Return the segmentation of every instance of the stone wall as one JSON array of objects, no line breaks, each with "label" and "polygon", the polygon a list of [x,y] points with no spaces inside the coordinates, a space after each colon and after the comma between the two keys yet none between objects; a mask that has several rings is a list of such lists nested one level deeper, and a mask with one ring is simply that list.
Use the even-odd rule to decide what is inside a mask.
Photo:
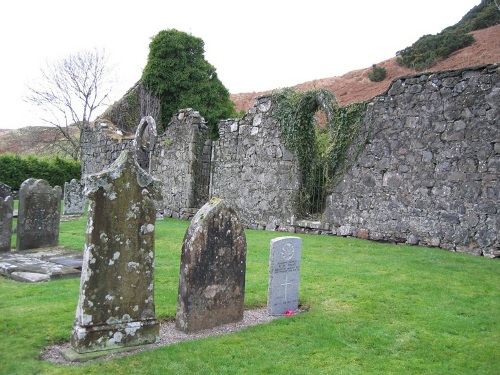
[{"label": "stone wall", "polygon": [[[253,107],[240,119],[222,121],[219,126],[220,138],[212,143],[208,140],[203,118],[193,110],[182,110],[174,116],[166,132],[159,136],[152,160],[154,175],[163,181],[163,211],[167,216],[189,218],[211,197],[225,199],[239,214],[245,227],[294,232],[307,232],[360,237],[374,240],[436,246],[449,250],[500,258],[498,209],[500,161],[500,83],[499,64],[453,71],[420,74],[395,80],[387,92],[369,102],[363,132],[370,132],[367,144],[358,160],[327,199],[326,208],[321,221],[313,222],[294,216],[292,201],[298,187],[299,173],[292,154],[284,147],[277,122],[272,115],[272,105],[270,96],[257,98]],[[123,149],[130,147],[130,139],[106,124],[100,124],[86,132],[83,150],[83,173],[93,173],[109,165]],[[203,191],[209,184],[211,193]]]},{"label": "stone wall", "polygon": [[220,139],[214,143],[213,154],[213,168],[211,196],[226,200],[240,214],[241,220],[247,227],[272,230],[289,225],[293,214],[292,204],[294,193],[297,188],[297,174],[292,154],[284,147],[278,123],[271,115],[271,98],[267,96],[256,99],[255,104],[244,117],[238,120],[227,120],[220,123],[219,128]]},{"label": "stone wall", "polygon": [[158,141],[154,150],[152,174],[162,181],[163,211],[165,216],[186,219],[192,217],[200,207],[208,201],[209,177],[207,182],[202,179],[202,173],[210,173],[210,164],[203,165],[202,160],[210,159],[211,147],[211,141],[208,137],[208,129],[199,113],[189,108],[178,112],[172,119],[166,131],[158,137]]},{"label": "stone wall", "polygon": [[450,250],[488,256],[500,256],[499,192],[500,158],[500,78],[499,65],[411,76],[395,80],[386,94],[373,99],[364,125],[372,129],[369,141],[355,166],[350,170],[328,199],[325,217],[333,233],[371,239],[441,247]]}]

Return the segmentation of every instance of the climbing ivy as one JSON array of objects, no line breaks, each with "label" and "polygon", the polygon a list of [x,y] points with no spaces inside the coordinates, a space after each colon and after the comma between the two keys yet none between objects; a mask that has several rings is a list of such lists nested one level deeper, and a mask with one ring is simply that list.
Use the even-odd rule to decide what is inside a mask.
[{"label": "climbing ivy", "polygon": [[[321,212],[324,207],[324,202],[327,194],[338,182],[350,165],[347,161],[355,160],[362,149],[363,141],[353,149],[354,155],[348,155],[359,133],[366,109],[366,103],[358,103],[345,107],[338,107],[335,96],[330,91],[322,89],[298,92],[290,88],[286,88],[275,92],[271,95],[274,106],[273,114],[280,124],[281,131],[285,146],[292,151],[297,159],[300,170],[300,185],[295,202],[295,210],[297,215],[304,217]],[[326,116],[326,127],[321,129],[316,126],[315,113],[321,110]]]}]

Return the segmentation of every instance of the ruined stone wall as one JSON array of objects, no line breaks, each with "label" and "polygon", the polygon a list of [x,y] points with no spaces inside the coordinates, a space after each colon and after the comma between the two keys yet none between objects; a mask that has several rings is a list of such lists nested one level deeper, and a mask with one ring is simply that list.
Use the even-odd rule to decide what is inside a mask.
[{"label": "ruined stone wall", "polygon": [[347,174],[328,199],[325,220],[330,223],[332,233],[372,239],[442,247],[450,250],[488,256],[500,256],[499,188],[500,164],[500,67],[497,65],[460,70],[418,75],[397,79],[390,87],[387,93],[374,99],[369,107],[364,126],[372,128],[369,141],[355,166]]},{"label": "ruined stone wall", "polygon": [[[201,206],[208,201],[208,185],[204,187],[199,175],[201,167],[200,162],[203,158],[204,146],[211,143],[208,137],[208,130],[203,119],[198,112],[191,109],[186,109],[178,112],[172,119],[166,131],[158,137],[158,141],[154,150],[152,174],[162,181],[163,211],[165,216],[186,219],[192,217]],[[205,187],[207,191],[205,200],[199,200],[199,194]]]},{"label": "ruined stone wall", "polygon": [[213,154],[213,167],[211,196],[227,200],[231,206],[237,210],[243,223],[248,227],[272,230],[289,225],[293,214],[292,202],[297,186],[297,175],[292,155],[284,146],[282,141],[278,122],[271,115],[271,98],[267,96],[256,99],[255,104],[244,117],[238,120],[227,120],[220,123],[219,130],[219,140],[214,143]]},{"label": "ruined stone wall", "polygon": [[105,122],[97,122],[93,125],[85,130],[82,145],[82,176],[97,173],[110,166],[114,160],[116,160],[122,151],[126,149],[131,149],[132,145],[133,136],[124,136],[120,130]]},{"label": "ruined stone wall", "polygon": [[[255,104],[242,119],[221,121],[219,140],[213,142],[211,165],[205,165],[209,170],[211,197],[225,199],[237,210],[243,224],[251,228],[352,236],[376,240],[435,246],[450,250],[500,258],[499,232],[500,116],[500,83],[499,64],[453,71],[420,74],[395,80],[387,92],[371,101],[364,122],[364,131],[371,132],[367,143],[358,160],[328,198],[322,221],[312,222],[294,218],[293,203],[299,174],[291,153],[284,147],[277,122],[272,116],[271,97],[256,98]],[[189,218],[205,203],[199,190],[202,159],[210,149],[202,119],[196,111],[184,110],[174,116],[165,134],[159,136],[153,157],[153,175],[163,181],[163,210],[166,216]],[[108,166],[124,148],[130,147],[130,141],[99,125],[86,132],[83,150],[83,173],[92,173]]]}]

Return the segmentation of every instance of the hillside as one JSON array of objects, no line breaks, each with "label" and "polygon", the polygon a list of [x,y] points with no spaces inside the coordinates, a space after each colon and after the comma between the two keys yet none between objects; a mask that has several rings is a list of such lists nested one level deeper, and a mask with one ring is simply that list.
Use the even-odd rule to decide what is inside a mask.
[{"label": "hillside", "polygon": [[[380,62],[376,62],[377,65],[386,68],[387,76],[383,82],[371,82],[367,77],[370,67],[349,72],[339,77],[326,78],[308,82],[300,83],[294,86],[297,90],[308,90],[314,88],[318,89],[323,88],[331,91],[335,94],[340,105],[367,100],[385,92],[393,80],[398,77],[415,74],[415,70],[399,67],[396,63],[396,57]],[[500,63],[500,24],[491,27],[473,32],[475,43],[454,53],[450,57],[435,64],[429,71],[437,71],[462,68],[493,63]],[[48,141],[58,136],[54,128],[48,129],[48,132],[42,132],[40,126],[36,128],[25,128],[14,130],[0,130],[0,153],[36,154],[43,155],[52,154],[55,150],[48,148]],[[235,104],[237,111],[243,110],[247,111],[253,104],[255,98],[272,92],[276,87],[267,91],[231,94],[231,98]]]},{"label": "hillside", "polygon": [[[321,89],[326,89],[331,91],[335,94],[340,105],[344,105],[370,99],[386,91],[392,81],[398,77],[415,74],[415,70],[399,67],[396,63],[396,57],[375,64],[386,69],[387,73],[386,79],[381,82],[371,82],[366,75],[371,71],[371,66],[363,69],[352,71],[341,76],[321,79],[297,84],[294,88],[298,90]],[[500,62],[500,24],[485,29],[472,32],[475,39],[475,43],[454,53],[447,59],[438,62],[428,71],[438,71],[450,69],[455,69],[473,66]],[[231,98],[235,103],[237,111],[243,110],[247,111],[253,104],[254,98],[271,93],[275,88],[267,91],[259,92],[231,94]]]}]

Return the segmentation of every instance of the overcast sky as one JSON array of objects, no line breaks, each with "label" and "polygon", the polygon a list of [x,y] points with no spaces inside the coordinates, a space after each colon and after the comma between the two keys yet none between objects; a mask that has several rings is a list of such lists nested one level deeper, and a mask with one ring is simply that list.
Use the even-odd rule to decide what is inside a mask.
[{"label": "overcast sky", "polygon": [[40,68],[47,62],[62,58],[79,51],[97,48],[105,48],[118,78],[113,93],[113,101],[119,99],[140,77],[147,60],[150,39],[162,30],[172,28],[189,33],[205,41],[205,57],[217,70],[218,76],[231,93],[260,91],[286,87],[311,80],[339,76],[353,70],[365,68],[394,56],[396,52],[410,45],[424,34],[436,34],[446,27],[454,24],[473,7],[479,4],[481,0],[423,0],[417,1],[395,0],[312,0],[302,1],[254,0],[243,2],[232,0],[121,1],[101,0],[72,1],[64,0],[17,0],[2,3],[0,27],[0,45],[2,49],[0,64],[0,105],[1,113],[0,128],[15,128],[40,124],[33,107],[23,102],[27,84],[39,77]]}]

